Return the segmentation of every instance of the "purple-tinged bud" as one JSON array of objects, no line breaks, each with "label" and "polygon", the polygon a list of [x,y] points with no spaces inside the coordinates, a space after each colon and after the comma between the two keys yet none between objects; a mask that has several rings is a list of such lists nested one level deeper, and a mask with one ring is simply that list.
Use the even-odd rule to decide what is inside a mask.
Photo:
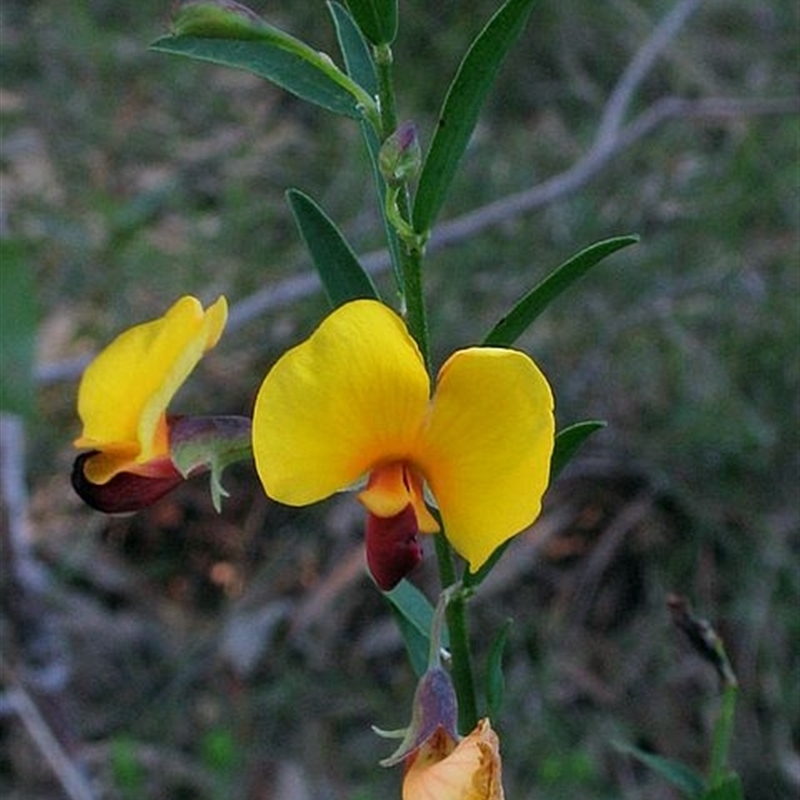
[{"label": "purple-tinged bud", "polygon": [[386,181],[391,185],[400,183],[414,179],[418,173],[422,162],[421,150],[415,124],[409,120],[400,124],[398,128],[385,141],[381,147],[379,155],[379,165],[381,173]]},{"label": "purple-tinged bud", "polygon": [[443,737],[448,749],[454,748],[459,739],[457,731],[457,697],[449,674],[440,665],[428,669],[419,681],[412,704],[412,718],[401,743],[393,754],[380,762],[382,766],[392,766],[399,763],[415,753],[418,749],[435,737]]}]

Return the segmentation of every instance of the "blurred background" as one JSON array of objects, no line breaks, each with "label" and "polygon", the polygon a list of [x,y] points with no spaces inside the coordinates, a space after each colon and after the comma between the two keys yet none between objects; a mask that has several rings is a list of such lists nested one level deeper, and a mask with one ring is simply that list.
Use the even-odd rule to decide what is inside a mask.
[{"label": "blurred background", "polygon": [[[249,414],[258,383],[279,353],[308,334],[327,310],[320,292],[293,281],[311,269],[283,196],[293,186],[315,196],[363,254],[382,246],[373,189],[357,126],[300,102],[251,75],[148,52],[147,45],[168,29],[169,2],[6,2],[1,9],[2,404],[25,424],[3,427],[3,579],[0,792],[8,800],[69,798],[69,769],[80,766],[99,798],[354,800],[399,796],[400,772],[376,766],[392,747],[370,730],[406,725],[415,681],[388,609],[363,572],[363,513],[351,495],[295,511],[268,502],[246,463],[225,474],[230,497],[217,517],[204,479],[192,481],[142,514],[110,519],[83,506],[69,486],[77,383],[84,360],[125,327],[160,315],[180,294],[227,295],[236,321],[172,403],[174,412]],[[638,82],[606,152],[596,142],[615,85],[675,0],[540,0],[483,113],[442,219],[479,211],[429,254],[426,277],[436,364],[454,348],[477,342],[520,295],[578,249],[609,236],[638,232],[642,242],[611,257],[552,307],[521,341],[553,383],[560,427],[590,417],[609,422],[551,488],[541,520],[520,538],[473,602],[472,629],[481,672],[497,632],[512,618],[506,657],[506,704],[499,719],[508,800],[671,799],[679,795],[613,746],[624,742],[704,769],[718,702],[717,678],[671,625],[665,602],[670,591],[683,594],[722,632],[742,686],[732,756],[751,800],[783,800],[800,792],[800,508],[798,504],[799,254],[798,4],[789,0],[707,0],[696,7]],[[426,145],[449,78],[495,2],[403,2],[395,53],[401,118],[414,118]],[[253,9],[323,51],[337,52],[324,3],[251,2]],[[576,180],[545,195],[487,225],[485,206],[565,173]],[[427,560],[413,582],[431,592],[434,574]],[[27,515],[22,538],[11,535],[18,514]],[[61,750],[69,763],[49,764],[45,756]],[[377,283],[392,298],[391,278],[382,272]]]}]

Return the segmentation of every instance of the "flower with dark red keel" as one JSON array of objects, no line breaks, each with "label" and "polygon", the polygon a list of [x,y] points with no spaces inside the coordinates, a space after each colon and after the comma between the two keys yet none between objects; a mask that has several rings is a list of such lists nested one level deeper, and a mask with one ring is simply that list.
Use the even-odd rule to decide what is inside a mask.
[{"label": "flower with dark red keel", "polygon": [[334,310],[307,340],[284,354],[267,374],[257,396],[253,421],[253,449],[257,471],[269,498],[294,506],[307,505],[347,488],[361,487],[357,497],[367,510],[367,562],[379,587],[391,590],[421,559],[420,535],[441,530],[474,571],[480,568],[496,548],[529,525],[538,515],[547,484],[554,437],[553,399],[547,381],[528,355],[510,349],[475,347],[457,351],[442,365],[433,393],[421,353],[401,318],[381,302],[357,299]]},{"label": "flower with dark red keel", "polygon": [[223,296],[205,310],[195,297],[185,296],[178,300],[163,317],[132,327],[121,334],[94,359],[84,372],[78,394],[78,412],[84,426],[74,445],[86,450],[75,459],[71,484],[86,503],[106,513],[132,512],[148,506],[194,474],[211,470],[213,499],[217,508],[224,492],[218,480],[223,466],[250,455],[250,420],[242,417],[187,417],[167,415],[166,410],[172,398],[206,351],[216,345],[227,319],[227,304]]}]

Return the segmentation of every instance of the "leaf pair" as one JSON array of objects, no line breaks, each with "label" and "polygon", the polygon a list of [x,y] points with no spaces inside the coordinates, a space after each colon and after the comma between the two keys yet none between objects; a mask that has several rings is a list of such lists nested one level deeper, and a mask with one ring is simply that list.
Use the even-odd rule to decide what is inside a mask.
[{"label": "leaf pair", "polygon": [[[151,47],[155,50],[248,70],[329,111],[360,120],[369,120],[376,133],[380,128],[375,101],[374,74],[364,36],[375,45],[386,45],[395,38],[397,27],[397,0],[348,0],[355,21],[338,3],[328,3],[346,60],[347,74],[326,57],[300,40],[258,18],[246,8],[228,0],[203,0],[183,4],[173,25],[173,34],[156,40]],[[468,50],[447,93],[421,173],[412,216],[412,226],[423,238],[430,230],[441,209],[497,71],[525,25],[535,0],[507,0],[482,30]]]}]

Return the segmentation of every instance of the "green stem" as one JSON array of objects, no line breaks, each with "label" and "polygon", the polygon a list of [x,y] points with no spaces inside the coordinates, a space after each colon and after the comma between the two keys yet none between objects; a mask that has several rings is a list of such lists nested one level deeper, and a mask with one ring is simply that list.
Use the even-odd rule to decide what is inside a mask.
[{"label": "green stem", "polygon": [[720,714],[714,729],[708,781],[709,788],[713,789],[724,780],[727,774],[727,767],[728,757],[733,731],[735,710],[738,687],[735,680],[726,682],[723,694]]},{"label": "green stem", "polygon": [[[422,278],[422,263],[424,252],[424,242],[414,235],[410,226],[411,198],[408,182],[403,180],[397,187],[387,187],[387,202],[390,220],[398,232],[400,269],[407,327],[419,346],[427,370],[431,372],[429,336]],[[457,592],[447,605],[446,614],[452,659],[452,676],[459,707],[459,724],[464,733],[472,730],[477,723],[477,707],[466,618],[465,598],[463,592]],[[393,59],[390,45],[384,44],[373,48],[378,81],[379,112],[381,119],[381,137],[383,141],[398,128],[392,66]],[[444,590],[456,584],[456,575],[450,545],[442,534],[436,534],[435,539],[441,586]]]},{"label": "green stem", "polygon": [[[411,210],[410,191],[407,182],[402,182],[398,187],[386,187],[392,195],[386,198],[387,204],[396,210],[398,219],[390,220],[398,232],[400,271],[402,283],[401,290],[405,307],[406,323],[411,334],[419,345],[426,366],[430,372],[429,336],[422,281],[422,268],[423,246],[413,234],[409,223]],[[374,53],[378,83],[379,110],[381,121],[381,137],[383,141],[396,130],[398,124],[392,66],[393,58],[391,47],[387,44],[375,46]]]},{"label": "green stem", "polygon": [[382,141],[392,134],[397,127],[397,117],[392,66],[393,66],[393,55],[389,43],[375,46],[373,52],[377,75],[379,108],[381,120],[381,129],[380,133]]},{"label": "green stem", "polygon": [[[466,617],[466,602],[464,593],[459,591],[449,600],[446,611],[450,648],[452,659],[451,675],[458,700],[459,720],[459,727],[462,733],[467,733],[475,727],[478,719],[475,687],[473,675]],[[457,580],[450,546],[443,534],[439,533],[434,537],[441,585],[446,588],[454,585]]]}]

